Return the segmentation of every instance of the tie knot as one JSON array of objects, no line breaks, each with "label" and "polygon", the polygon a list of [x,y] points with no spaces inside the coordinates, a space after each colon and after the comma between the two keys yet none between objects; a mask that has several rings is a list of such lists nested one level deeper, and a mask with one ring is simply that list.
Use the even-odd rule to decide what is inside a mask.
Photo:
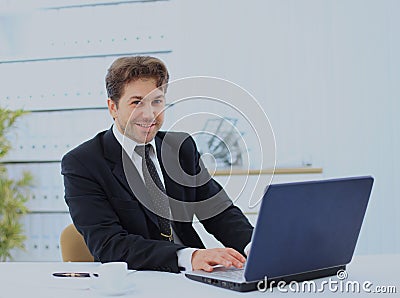
[{"label": "tie knot", "polygon": [[150,144],[146,144],[148,145],[137,145],[134,150],[136,153],[143,157],[143,156],[147,157],[149,156],[150,148],[153,146]]}]

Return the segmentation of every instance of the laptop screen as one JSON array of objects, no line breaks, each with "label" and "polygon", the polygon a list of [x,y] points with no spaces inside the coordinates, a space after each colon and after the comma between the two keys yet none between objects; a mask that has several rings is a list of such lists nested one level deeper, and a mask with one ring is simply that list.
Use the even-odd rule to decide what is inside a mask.
[{"label": "laptop screen", "polygon": [[247,281],[259,280],[265,277],[271,278],[322,269],[347,264],[351,261],[367,206],[373,183],[373,177],[356,177],[329,180],[279,184],[271,185],[263,197],[256,227],[253,234],[252,245],[245,269],[245,277]]}]

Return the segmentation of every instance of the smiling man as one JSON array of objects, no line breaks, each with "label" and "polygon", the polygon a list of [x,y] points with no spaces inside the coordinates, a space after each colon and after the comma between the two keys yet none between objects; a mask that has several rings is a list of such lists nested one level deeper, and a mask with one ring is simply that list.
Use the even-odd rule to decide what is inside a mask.
[{"label": "smiling man", "polygon": [[[165,98],[169,76],[168,72],[163,62],[153,57],[136,56],[119,58],[111,65],[106,76],[107,102],[109,111],[114,120],[114,125],[107,131],[101,132],[92,139],[82,144],[65,155],[62,161],[62,172],[64,176],[65,196],[74,225],[83,236],[87,245],[95,260],[103,262],[126,261],[130,269],[157,270],[175,272],[182,270],[200,269],[211,272],[214,265],[233,266],[241,269],[245,261],[244,250],[250,241],[253,228],[240,210],[233,204],[219,184],[206,174],[206,182],[193,185],[184,183],[175,177],[170,177],[169,173],[179,176],[198,177],[204,167],[193,139],[186,133],[159,131],[164,121]],[[224,244],[225,248],[205,248],[200,238],[192,226],[194,215],[198,217],[206,230]],[[223,206],[218,214],[206,217],[203,212],[214,208]],[[211,206],[200,208],[198,203],[209,200],[213,202]],[[184,220],[176,214],[185,214]]]}]

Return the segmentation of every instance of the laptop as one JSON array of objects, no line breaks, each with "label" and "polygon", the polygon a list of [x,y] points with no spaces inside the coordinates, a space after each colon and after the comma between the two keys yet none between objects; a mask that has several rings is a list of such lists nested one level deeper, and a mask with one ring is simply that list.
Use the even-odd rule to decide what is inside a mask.
[{"label": "laptop", "polygon": [[334,275],[340,270],[344,270],[351,260],[354,252],[369,199],[373,183],[373,178],[369,176],[279,184],[270,185],[262,199],[256,226],[253,233],[250,252],[243,269],[218,267],[209,273],[201,270],[185,272],[187,278],[220,287],[243,292],[256,290],[259,281],[267,281],[271,287],[279,282],[302,281]]}]

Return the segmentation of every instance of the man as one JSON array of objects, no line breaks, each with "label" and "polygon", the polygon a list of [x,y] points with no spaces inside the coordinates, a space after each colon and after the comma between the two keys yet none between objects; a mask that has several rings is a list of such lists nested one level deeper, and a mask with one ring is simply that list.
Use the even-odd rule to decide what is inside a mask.
[{"label": "man", "polygon": [[[108,109],[115,122],[112,128],[97,135],[92,139],[82,144],[65,155],[62,160],[62,172],[64,176],[65,196],[74,225],[83,236],[87,245],[95,260],[103,262],[118,261],[126,261],[130,269],[139,269],[178,272],[183,269],[212,271],[214,265],[233,266],[241,269],[245,261],[244,248],[250,243],[253,228],[239,209],[233,205],[219,184],[212,179],[207,179],[195,185],[185,183],[201,173],[207,178],[193,139],[188,135],[183,133],[159,131],[164,120],[165,97],[169,75],[164,63],[157,58],[138,56],[119,58],[111,65],[106,76],[106,86],[108,94]],[[224,244],[226,248],[206,249],[192,226],[192,221],[194,214],[199,218],[205,229]],[[221,207],[217,215],[207,216],[208,211]],[[178,180],[170,176],[171,168],[173,173],[180,169]],[[187,177],[186,182],[178,181],[180,177]],[[199,207],[205,201],[206,207]],[[207,207],[208,200],[212,203]]]}]

